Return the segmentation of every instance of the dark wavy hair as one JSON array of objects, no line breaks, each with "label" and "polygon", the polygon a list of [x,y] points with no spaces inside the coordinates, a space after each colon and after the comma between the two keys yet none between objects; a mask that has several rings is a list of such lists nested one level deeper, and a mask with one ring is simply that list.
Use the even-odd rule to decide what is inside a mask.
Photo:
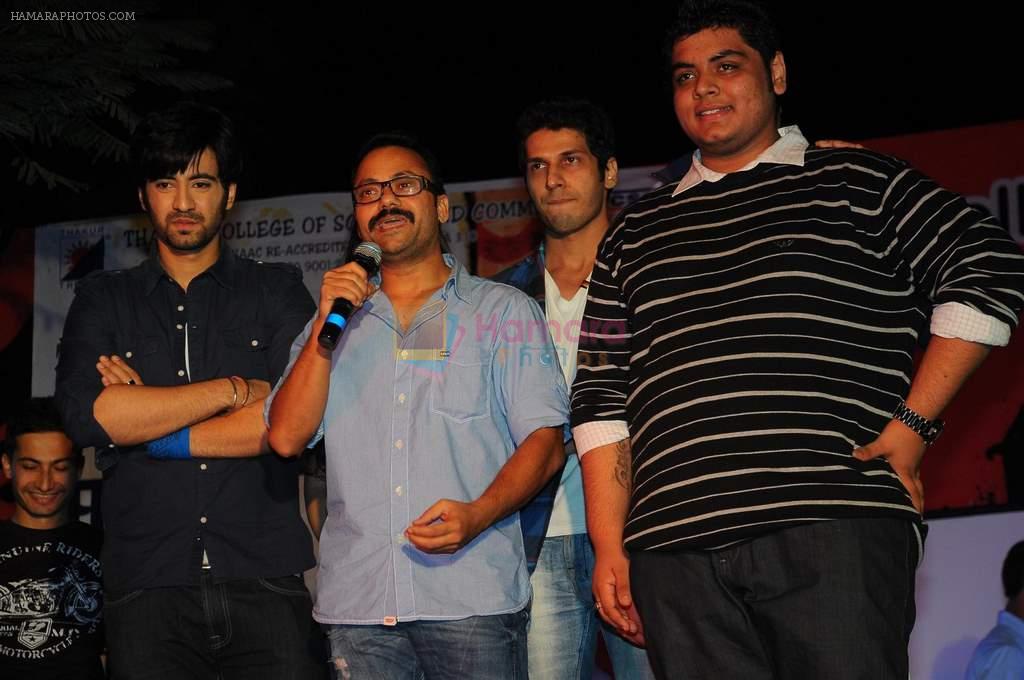
[{"label": "dark wavy hair", "polygon": [[[64,432],[62,420],[52,397],[39,397],[29,399],[14,410],[8,419],[6,435],[2,442],[0,453],[8,455],[12,462],[16,456],[17,437],[27,434],[50,432]],[[75,444],[72,450],[78,460],[82,461],[81,449]]]},{"label": "dark wavy hair", "polygon": [[762,5],[746,0],[688,0],[680,5],[676,19],[670,26],[666,34],[664,50],[667,63],[671,68],[672,52],[676,43],[680,40],[706,29],[730,28],[736,30],[747,44],[756,50],[762,57],[765,67],[769,69],[775,54],[781,50],[781,43],[778,30],[770,15]]},{"label": "dark wavy hair", "polygon": [[519,142],[518,151],[520,168],[525,168],[526,158],[526,139],[537,130],[546,129],[552,130],[569,129],[577,131],[584,137],[589,150],[597,159],[603,176],[608,160],[615,156],[615,141],[613,125],[607,112],[592,102],[580,99],[564,98],[557,98],[536,103],[524,110],[519,117],[516,126]]},{"label": "dark wavy hair", "polygon": [[131,145],[135,183],[141,190],[149,181],[185,172],[207,148],[212,149],[217,159],[219,177],[224,187],[239,181],[243,165],[237,132],[231,120],[218,109],[193,102],[179,102],[167,108],[151,112],[140,122],[133,135]]}]

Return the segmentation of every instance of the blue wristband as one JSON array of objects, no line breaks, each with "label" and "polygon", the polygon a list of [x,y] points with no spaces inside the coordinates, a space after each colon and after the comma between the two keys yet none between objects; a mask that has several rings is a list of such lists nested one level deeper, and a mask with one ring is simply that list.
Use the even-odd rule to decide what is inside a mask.
[{"label": "blue wristband", "polygon": [[150,457],[160,459],[191,459],[190,444],[190,428],[187,427],[155,440],[146,443],[147,452]]}]

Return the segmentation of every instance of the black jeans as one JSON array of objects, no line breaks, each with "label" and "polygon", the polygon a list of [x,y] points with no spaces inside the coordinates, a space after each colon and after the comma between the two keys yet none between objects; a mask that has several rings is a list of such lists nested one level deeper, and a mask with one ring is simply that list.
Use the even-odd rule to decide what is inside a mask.
[{"label": "black jeans", "polygon": [[915,617],[914,581],[921,545],[915,525],[906,520],[881,518],[822,521],[785,529],[718,551],[635,552],[631,556],[630,583],[645,630],[649,658],[657,677],[671,680],[738,679],[906,680],[908,676],[908,641]]},{"label": "black jeans", "polygon": [[328,672],[325,639],[311,616],[311,598],[299,576],[251,579],[214,583],[210,575],[203,575],[200,586],[145,589],[124,593],[108,592],[104,608],[110,676],[113,680],[265,680],[323,680]]}]

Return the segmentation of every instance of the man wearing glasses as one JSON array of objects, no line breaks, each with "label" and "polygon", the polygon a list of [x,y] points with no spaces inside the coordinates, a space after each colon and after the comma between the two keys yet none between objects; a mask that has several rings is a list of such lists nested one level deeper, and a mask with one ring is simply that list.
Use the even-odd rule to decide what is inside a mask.
[{"label": "man wearing glasses", "polygon": [[[441,252],[440,226],[449,216],[449,205],[432,154],[414,140],[397,134],[372,138],[360,155],[353,180],[358,237],[377,243],[383,253],[379,290],[358,265],[351,263],[324,274],[318,313],[295,342],[286,377],[271,396],[268,417],[272,447],[283,454],[298,455],[312,439],[326,438],[329,515],[323,531],[315,618],[327,628],[337,678],[525,678],[527,607],[530,591],[517,509],[536,493],[563,465],[562,426],[567,419],[567,392],[543,316],[535,302],[515,289],[472,276],[451,256]],[[316,338],[338,297],[356,306],[333,354],[319,345]]]}]

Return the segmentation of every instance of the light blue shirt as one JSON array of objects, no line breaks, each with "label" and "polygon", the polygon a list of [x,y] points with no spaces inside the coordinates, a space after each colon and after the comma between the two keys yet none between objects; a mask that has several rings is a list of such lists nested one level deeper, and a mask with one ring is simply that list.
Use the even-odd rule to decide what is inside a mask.
[{"label": "light blue shirt", "polygon": [[1024,676],[1024,621],[1006,610],[998,613],[997,624],[979,644],[972,656],[964,680],[1021,680]]},{"label": "light blue shirt", "polygon": [[[528,603],[530,592],[518,512],[498,522],[451,556],[423,553],[408,542],[403,531],[438,499],[471,501],[481,496],[522,441],[538,428],[562,426],[568,419],[568,394],[542,312],[532,299],[510,286],[471,276],[453,257],[444,256],[452,272],[444,286],[429,299],[403,334],[388,296],[379,290],[351,317],[333,357],[328,401],[320,434],[326,436],[328,517],[321,538],[315,619],[323,624],[389,624],[401,621],[453,619],[518,611]],[[294,342],[287,374],[308,337],[311,325]]]}]

